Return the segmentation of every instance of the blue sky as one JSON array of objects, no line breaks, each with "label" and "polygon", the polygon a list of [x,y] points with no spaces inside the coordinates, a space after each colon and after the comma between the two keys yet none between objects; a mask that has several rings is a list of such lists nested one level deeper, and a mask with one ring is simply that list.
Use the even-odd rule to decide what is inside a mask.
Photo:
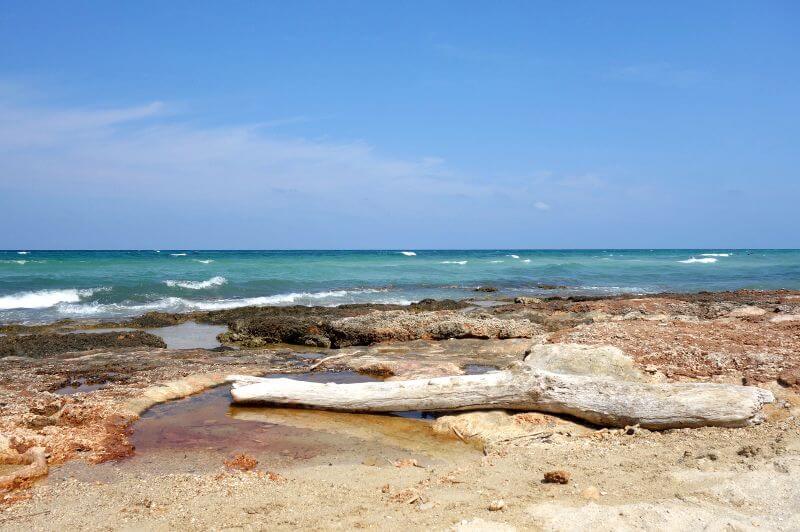
[{"label": "blue sky", "polygon": [[0,15],[0,207],[0,248],[347,248],[800,247],[800,5],[796,2],[131,2],[4,2]]}]

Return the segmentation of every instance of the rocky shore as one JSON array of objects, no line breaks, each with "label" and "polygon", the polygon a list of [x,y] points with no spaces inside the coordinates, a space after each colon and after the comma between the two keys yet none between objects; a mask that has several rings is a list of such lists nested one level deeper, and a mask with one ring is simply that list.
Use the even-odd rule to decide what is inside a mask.
[{"label": "rocky shore", "polygon": [[[0,459],[0,509],[0,528],[189,528],[381,528],[488,529],[661,528],[665,526],[797,529],[800,489],[796,481],[800,466],[800,291],[740,291],[730,292],[596,298],[520,298],[503,300],[425,301],[412,305],[346,305],[338,307],[252,307],[183,314],[153,313],[122,322],[63,322],[36,326],[0,325]],[[157,468],[126,471],[136,453],[132,440],[140,416],[155,405],[199,393],[222,384],[227,374],[261,375],[288,373],[348,372],[373,378],[398,380],[503,369],[529,356],[556,371],[619,375],[648,382],[691,381],[734,383],[767,388],[777,396],[762,425],[738,429],[707,428],[649,432],[636,427],[612,431],[541,413],[478,412],[440,416],[425,427],[479,452],[475,456],[460,452],[421,467],[359,457],[356,446],[346,454],[351,463],[315,462],[313,458],[286,463],[279,472],[267,464],[234,473],[222,463],[231,457],[204,451],[213,467],[161,476]],[[190,322],[227,326],[218,349],[168,349],[156,329]],[[59,473],[79,466],[97,472],[112,466],[118,471],[112,482],[87,482]],[[41,449],[51,474],[37,477],[17,474],[33,461],[34,449]],[[568,472],[565,483],[542,483],[545,474],[555,471]],[[330,431],[358,421],[336,420]],[[98,501],[88,514],[85,500]],[[350,435],[370,433],[363,427]]]}]

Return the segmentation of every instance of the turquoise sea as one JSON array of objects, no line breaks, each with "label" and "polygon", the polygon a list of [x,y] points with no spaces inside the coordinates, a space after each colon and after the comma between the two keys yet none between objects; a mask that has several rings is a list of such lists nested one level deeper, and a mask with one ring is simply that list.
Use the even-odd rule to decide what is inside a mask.
[{"label": "turquoise sea", "polygon": [[676,249],[672,250],[396,250],[374,251],[216,251],[178,250],[102,251],[50,251],[20,250],[0,251],[0,322],[42,322],[65,318],[110,318],[135,315],[154,310],[175,311],[230,308],[247,305],[333,305],[357,302],[406,303],[424,298],[458,298],[482,296],[473,290],[480,286],[497,286],[501,295],[555,295],[714,291],[743,288],[769,289],[786,288],[800,289],[800,250]]}]

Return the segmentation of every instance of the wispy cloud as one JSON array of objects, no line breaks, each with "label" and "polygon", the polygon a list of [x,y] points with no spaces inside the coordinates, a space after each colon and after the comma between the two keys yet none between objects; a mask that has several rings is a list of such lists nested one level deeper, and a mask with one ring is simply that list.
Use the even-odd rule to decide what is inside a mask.
[{"label": "wispy cloud", "polygon": [[536,201],[533,205],[535,209],[539,210],[544,211],[550,210],[551,206],[549,204],[542,201]]},{"label": "wispy cloud", "polygon": [[608,78],[617,81],[646,84],[669,87],[686,88],[700,84],[708,78],[708,73],[701,70],[677,66],[667,62],[654,62],[633,65],[629,65],[613,69],[608,74]]}]

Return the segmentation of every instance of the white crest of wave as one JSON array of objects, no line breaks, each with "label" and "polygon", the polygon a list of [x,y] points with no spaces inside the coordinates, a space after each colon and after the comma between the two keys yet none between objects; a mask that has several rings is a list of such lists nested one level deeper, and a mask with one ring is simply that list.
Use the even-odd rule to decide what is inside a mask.
[{"label": "white crest of wave", "polygon": [[719,259],[711,257],[699,258],[692,257],[692,258],[684,260],[678,261],[678,262],[687,264],[694,263],[715,263]]},{"label": "white crest of wave", "polygon": [[406,256],[416,256],[416,253],[412,251],[401,251],[400,253]]},{"label": "white crest of wave", "polygon": [[18,251],[17,253],[20,255],[26,255],[30,253],[27,251]]},{"label": "white crest of wave", "polygon": [[24,308],[35,309],[52,307],[62,303],[75,303],[80,301],[82,297],[89,297],[99,291],[109,290],[105,288],[96,288],[94,289],[68,289],[46,290],[27,292],[22,292],[6,296],[0,297],[0,310],[19,309]]},{"label": "white crest of wave", "polygon": [[196,290],[220,286],[226,283],[227,279],[221,276],[216,276],[204,281],[189,281],[169,280],[165,280],[164,284],[171,287],[178,287]]},{"label": "white crest of wave", "polygon": [[196,262],[204,264],[209,264],[215,261],[212,259],[194,259]]},{"label": "white crest of wave", "polygon": [[459,261],[442,261],[439,263],[444,264],[455,264],[462,265],[467,264],[468,261],[466,260],[461,260]]},{"label": "white crest of wave", "polygon": [[522,260],[522,262],[529,263],[531,262],[531,259],[526,259]]},{"label": "white crest of wave", "polygon": [[518,255],[514,254],[512,254],[508,255],[508,256],[515,259],[519,259],[520,257]]},{"label": "white crest of wave", "polygon": [[[359,289],[355,290],[336,290],[310,293],[306,292],[289,293],[258,297],[235,299],[224,299],[200,301],[186,299],[178,297],[169,297],[146,303],[138,304],[127,304],[122,303],[108,304],[102,304],[95,302],[88,304],[59,304],[58,309],[62,314],[83,316],[96,315],[111,315],[118,314],[133,315],[154,310],[174,312],[200,310],[221,310],[246,306],[285,305],[309,303],[320,304],[340,304],[344,298],[354,294],[379,293],[386,292],[386,289]],[[398,304],[411,304],[408,300],[396,298],[382,298],[380,302]]]},{"label": "white crest of wave", "polygon": [[177,257],[185,256],[188,254],[184,253],[172,253],[174,254],[170,254],[170,256]]},{"label": "white crest of wave", "polygon": [[700,254],[700,256],[707,257],[728,257],[733,254],[729,253],[702,253],[704,254]]},{"label": "white crest of wave", "polygon": [[493,260],[489,262],[493,263],[502,263],[505,261],[501,260]]}]

